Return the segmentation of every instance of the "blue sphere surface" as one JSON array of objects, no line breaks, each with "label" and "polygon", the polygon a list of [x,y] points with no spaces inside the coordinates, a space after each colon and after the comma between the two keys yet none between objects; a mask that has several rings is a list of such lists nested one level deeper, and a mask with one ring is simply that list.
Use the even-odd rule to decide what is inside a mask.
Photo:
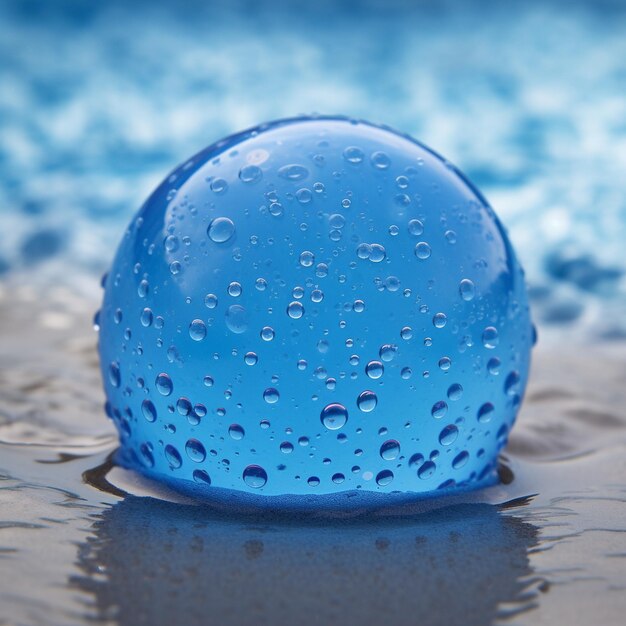
[{"label": "blue sphere surface", "polygon": [[523,397],[534,336],[522,271],[504,231],[489,204],[453,166],[421,144],[387,128],[337,117],[304,117],[265,124],[213,144],[172,172],[148,199],[128,228],[104,283],[105,293],[99,317],[99,346],[108,413],[120,433],[122,464],[207,495],[303,496],[353,493],[414,494],[459,486],[472,488],[495,479],[498,452],[505,444]]}]

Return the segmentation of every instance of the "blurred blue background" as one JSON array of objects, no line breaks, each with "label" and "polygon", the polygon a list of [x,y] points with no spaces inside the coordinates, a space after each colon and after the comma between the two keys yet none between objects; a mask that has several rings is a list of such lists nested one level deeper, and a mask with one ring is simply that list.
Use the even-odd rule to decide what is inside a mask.
[{"label": "blurred blue background", "polygon": [[479,2],[390,0],[293,2],[255,0],[126,2],[8,0],[0,3],[0,206],[3,213],[0,234],[0,273],[31,281],[66,282],[104,271],[131,215],[171,168],[222,136],[266,120],[302,113],[341,113],[390,125],[419,139],[452,160],[481,188],[505,223],[529,276],[535,316],[541,328],[576,328],[595,337],[626,337],[624,259],[626,228],[626,3],[605,1]]}]

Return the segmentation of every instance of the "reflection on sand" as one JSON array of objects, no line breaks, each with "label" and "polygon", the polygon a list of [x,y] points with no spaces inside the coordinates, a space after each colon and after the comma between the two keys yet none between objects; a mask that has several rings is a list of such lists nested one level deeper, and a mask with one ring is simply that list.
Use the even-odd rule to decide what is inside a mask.
[{"label": "reflection on sand", "polygon": [[358,519],[285,522],[268,516],[237,518],[202,507],[176,504],[149,497],[128,496],[102,513],[94,523],[92,538],[80,548],[78,565],[82,573],[71,580],[73,586],[94,595],[97,619],[114,619],[119,625],[162,624],[336,624],[491,624],[498,615],[498,605],[517,601],[523,589],[522,579],[531,573],[527,554],[537,543],[537,528],[513,516],[501,514],[498,507],[488,504],[460,504],[411,517],[388,519]]}]

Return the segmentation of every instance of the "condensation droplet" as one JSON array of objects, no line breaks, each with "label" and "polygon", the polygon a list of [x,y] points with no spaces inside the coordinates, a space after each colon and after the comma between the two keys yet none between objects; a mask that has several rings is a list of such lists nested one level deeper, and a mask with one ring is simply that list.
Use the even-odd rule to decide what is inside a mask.
[{"label": "condensation droplet", "polygon": [[228,294],[233,297],[239,297],[242,293],[243,289],[240,283],[236,281],[232,281],[228,286]]},{"label": "condensation droplet", "polygon": [[320,416],[322,424],[329,430],[337,430],[343,427],[346,423],[348,419],[348,411],[342,404],[336,403],[331,403],[324,407]]},{"label": "condensation droplet", "polygon": [[510,372],[505,381],[504,388],[506,394],[511,396],[517,394],[517,388],[520,382],[520,374],[516,371]]},{"label": "condensation droplet", "polygon": [[363,162],[365,156],[363,152],[360,148],[353,146],[348,146],[343,152],[343,158],[348,162],[354,164],[358,164]]},{"label": "condensation droplet", "polygon": [[483,423],[487,423],[492,419],[495,408],[493,404],[489,402],[485,402],[479,409],[477,414],[477,418],[479,422]]},{"label": "condensation droplet", "polygon": [[277,389],[271,387],[264,390],[263,397],[266,403],[270,404],[274,404],[278,402],[280,395]]},{"label": "condensation droplet", "polygon": [[299,261],[301,266],[306,267],[311,267],[315,261],[315,257],[313,253],[309,251],[305,250],[300,254]]},{"label": "condensation droplet", "polygon": [[374,380],[379,379],[383,375],[384,371],[384,366],[382,362],[378,361],[370,361],[366,366],[365,370],[368,377]]},{"label": "condensation droplet", "polygon": [[459,284],[459,293],[461,297],[464,301],[470,301],[474,299],[475,293],[475,288],[474,284],[471,280],[467,279],[462,279]]},{"label": "condensation droplet", "polygon": [[442,328],[446,325],[447,321],[447,317],[444,313],[438,312],[440,313],[436,313],[433,317],[433,325],[437,328],[441,329]]},{"label": "condensation droplet", "polygon": [[385,152],[381,151],[376,151],[371,154],[370,160],[373,166],[377,169],[381,170],[385,170],[389,168],[391,161],[389,157]]},{"label": "condensation droplet", "polygon": [[426,242],[419,242],[415,245],[414,252],[416,257],[421,260],[427,260],[431,255],[431,249],[430,245]]},{"label": "condensation droplet", "polygon": [[247,330],[248,324],[248,318],[246,309],[242,306],[237,304],[229,306],[229,307],[225,315],[225,319],[226,325],[230,331],[236,334],[242,334]]},{"label": "condensation droplet", "polygon": [[490,326],[485,328],[482,334],[482,341],[485,348],[490,349],[495,349],[497,346],[499,341],[498,332],[495,327]]},{"label": "condensation droplet", "polygon": [[120,386],[121,378],[119,363],[115,362],[112,362],[109,367],[109,380],[112,386],[116,388]]},{"label": "condensation droplet", "polygon": [[442,429],[439,435],[439,444],[446,446],[451,445],[458,437],[458,427],[452,424],[447,426]]},{"label": "condensation droplet", "polygon": [[394,475],[391,470],[381,470],[376,477],[376,483],[380,486],[385,486],[389,484],[393,481]]},{"label": "condensation droplet", "polygon": [[410,340],[413,336],[413,332],[411,327],[407,326],[406,326],[401,329],[401,330],[400,334],[402,339],[406,340]]},{"label": "condensation droplet", "polygon": [[178,450],[173,446],[173,445],[169,444],[165,446],[164,453],[167,460],[169,464],[173,469],[177,469],[181,467],[182,463],[182,458]]},{"label": "condensation droplet", "polygon": [[235,232],[235,226],[232,220],[226,217],[218,217],[211,221],[207,230],[208,235],[211,240],[216,243],[224,243],[231,239]]},{"label": "condensation droplet", "polygon": [[211,180],[210,187],[213,192],[217,194],[221,194],[225,193],[228,189],[228,184],[226,180],[219,178]]},{"label": "condensation droplet", "polygon": [[291,319],[297,319],[301,318],[304,314],[304,308],[301,302],[293,301],[288,305],[287,309],[287,313]]},{"label": "condensation droplet", "polygon": [[195,469],[192,475],[193,479],[196,483],[205,485],[210,487],[211,481],[209,474],[204,470],[199,469]]},{"label": "condensation droplet", "polygon": [[370,245],[369,260],[374,263],[378,263],[382,261],[386,258],[386,251],[384,247],[379,244],[375,243]]},{"label": "condensation droplet", "polygon": [[460,469],[466,464],[469,459],[469,453],[466,451],[462,451],[453,459],[452,464],[453,469]]},{"label": "condensation droplet", "polygon": [[240,440],[244,438],[245,434],[244,428],[238,424],[231,424],[228,431],[230,436],[233,440]]},{"label": "condensation droplet", "polygon": [[501,362],[499,358],[495,357],[493,357],[488,361],[487,365],[487,369],[491,375],[498,375],[500,370]]},{"label": "condensation droplet", "polygon": [[142,403],[141,407],[143,415],[148,422],[155,422],[157,418],[157,413],[156,409],[154,405],[151,401],[146,399]]},{"label": "condensation droplet", "polygon": [[274,338],[275,334],[274,329],[268,326],[264,326],[266,327],[263,327],[260,334],[261,338],[265,341],[272,341]]},{"label": "condensation droplet", "polygon": [[443,417],[447,413],[448,407],[446,401],[438,401],[432,406],[431,413],[433,417],[438,419]]},{"label": "condensation droplet", "polygon": [[263,174],[261,168],[255,165],[246,165],[240,169],[239,173],[239,177],[242,182],[247,183],[253,183],[257,182],[262,179]]},{"label": "condensation droplet", "polygon": [[157,375],[155,381],[155,385],[159,393],[164,396],[169,396],[172,392],[173,388],[173,384],[171,379],[167,373],[161,373]]},{"label": "condensation droplet", "polygon": [[297,164],[288,164],[278,169],[278,175],[283,178],[287,180],[294,181],[299,181],[304,179],[308,176],[309,172],[305,166]]},{"label": "condensation droplet", "polygon": [[366,390],[359,395],[357,399],[357,405],[359,409],[363,412],[370,412],[374,410],[377,405],[378,399],[376,395],[373,391]]},{"label": "condensation droplet", "polygon": [[426,461],[418,470],[418,478],[425,480],[431,478],[434,474],[436,470],[436,466],[434,462],[430,461]]},{"label": "condensation droplet", "polygon": [[207,331],[206,326],[203,321],[199,319],[195,319],[190,323],[189,328],[189,335],[192,340],[197,341],[202,341],[206,337]]},{"label": "condensation droplet", "polygon": [[410,235],[414,236],[418,236],[424,233],[424,228],[423,224],[420,220],[416,219],[411,219],[408,223],[407,229]]},{"label": "condensation droplet", "polygon": [[450,385],[447,391],[447,395],[449,399],[455,401],[460,399],[463,393],[463,388],[460,384],[457,383]]},{"label": "condensation droplet", "polygon": [[392,344],[384,344],[379,350],[379,355],[382,361],[389,362],[393,360],[396,354],[397,350],[397,346]]},{"label": "condensation droplet", "polygon": [[263,487],[267,482],[268,477],[266,472],[260,465],[248,465],[244,470],[242,475],[244,481],[249,487],[257,489]]},{"label": "condensation droplet", "polygon": [[256,353],[254,352],[247,352],[244,357],[244,360],[247,365],[251,366],[255,365],[258,361],[258,357]]},{"label": "condensation droplet", "polygon": [[199,463],[204,461],[206,457],[206,451],[203,445],[199,440],[192,438],[187,441],[185,446],[185,450],[189,458],[193,461]]},{"label": "condensation droplet", "polygon": [[153,314],[151,308],[144,308],[141,314],[140,319],[140,323],[145,327],[150,327],[153,322]]},{"label": "condensation droplet", "polygon": [[393,460],[397,458],[400,453],[400,444],[396,439],[391,439],[384,442],[381,446],[379,452],[380,456],[385,460]]}]

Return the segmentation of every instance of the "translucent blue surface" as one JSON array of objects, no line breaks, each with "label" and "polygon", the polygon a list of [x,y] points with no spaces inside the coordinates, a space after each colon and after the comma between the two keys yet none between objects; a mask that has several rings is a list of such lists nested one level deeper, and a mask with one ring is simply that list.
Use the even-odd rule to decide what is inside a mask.
[{"label": "translucent blue surface", "polygon": [[526,385],[533,334],[521,268],[491,207],[452,165],[409,138],[380,127],[339,118],[303,118],[264,125],[218,142],[179,167],[158,187],[129,226],[106,281],[104,302],[99,316],[101,360],[109,411],[121,435],[123,463],[168,479],[192,481],[210,491],[221,488],[266,495],[329,494],[358,490],[377,492],[420,492],[493,480],[498,450],[505,444]]}]

